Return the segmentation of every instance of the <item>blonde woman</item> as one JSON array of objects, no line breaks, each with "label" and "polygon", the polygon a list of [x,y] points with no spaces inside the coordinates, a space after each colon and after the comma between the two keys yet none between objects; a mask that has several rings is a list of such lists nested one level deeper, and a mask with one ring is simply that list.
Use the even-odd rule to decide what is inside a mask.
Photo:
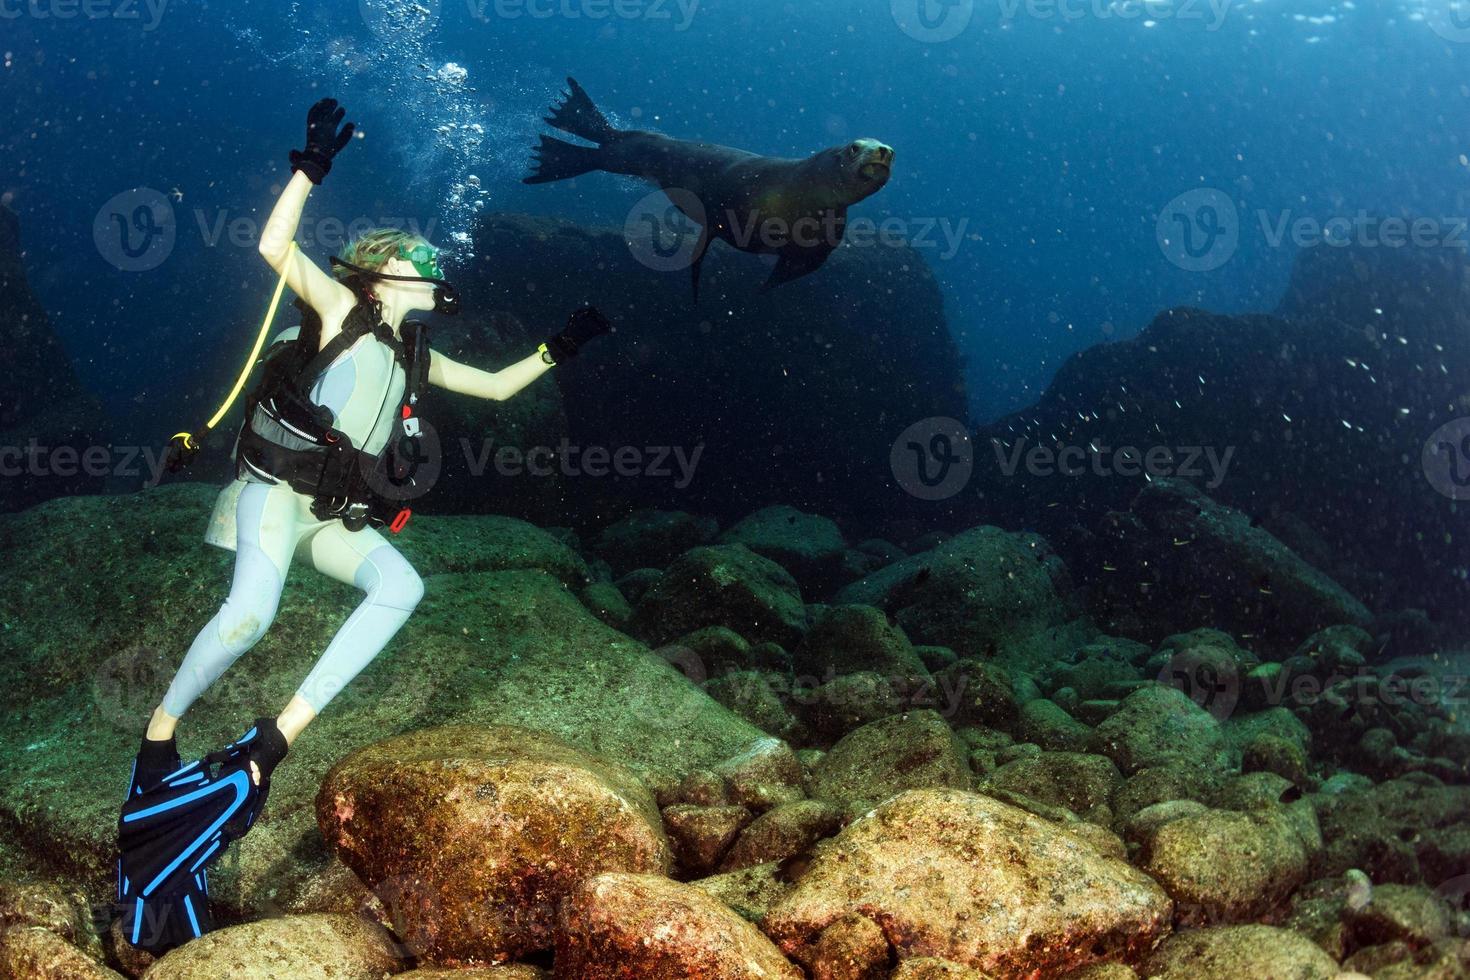
[{"label": "blonde woman", "polygon": [[[146,729],[119,822],[118,898],[126,938],[136,946],[161,953],[213,928],[208,906],[207,866],[250,828],[266,799],[272,773],[297,737],[339,691],[375,658],[410,616],[423,593],[422,579],[378,528],[403,529],[418,456],[416,403],[424,383],[483,399],[507,400],[610,326],[596,310],[584,306],[539,351],[496,373],[455,362],[428,347],[426,330],[407,316],[416,311],[458,312],[458,297],[438,266],[436,249],[421,237],[388,228],[362,235],[324,272],[292,244],[306,200],[354,133],[334,99],[324,99],[309,110],[306,149],[290,153],[293,173],[270,217],[259,253],[299,297],[303,326],[281,332],[266,354],[263,379],[250,397],[236,450],[237,478],[221,495],[208,540],[237,552],[232,587],[220,610],[198,634]],[[174,731],[183,713],[232,663],[260,640],[272,622],[293,558],[366,593],[277,718],[259,717],[247,732],[224,749],[182,766]]]}]

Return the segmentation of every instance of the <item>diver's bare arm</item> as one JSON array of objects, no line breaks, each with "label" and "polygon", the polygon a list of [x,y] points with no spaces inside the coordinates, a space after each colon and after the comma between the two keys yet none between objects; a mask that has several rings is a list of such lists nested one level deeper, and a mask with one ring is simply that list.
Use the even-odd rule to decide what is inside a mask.
[{"label": "diver's bare arm", "polygon": [[432,349],[428,382],[444,389],[484,399],[502,401],[511,398],[549,370],[550,366],[542,358],[539,352],[498,372],[488,372],[455,361]]},{"label": "diver's bare arm", "polygon": [[334,331],[325,328],[339,323],[353,303],[351,291],[322,270],[299,250],[291,248],[307,198],[313,185],[304,173],[295,172],[268,218],[257,249],[270,266],[285,277],[288,286],[319,314],[323,322],[322,343],[326,343]]}]

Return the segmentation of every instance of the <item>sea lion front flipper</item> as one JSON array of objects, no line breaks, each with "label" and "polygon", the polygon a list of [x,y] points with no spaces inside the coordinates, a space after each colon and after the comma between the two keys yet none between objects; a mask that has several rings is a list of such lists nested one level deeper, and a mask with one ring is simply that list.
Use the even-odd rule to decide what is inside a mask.
[{"label": "sea lion front flipper", "polygon": [[763,293],[815,271],[830,257],[832,249],[824,246],[783,253],[767,280],[759,289]]},{"label": "sea lion front flipper", "polygon": [[699,290],[702,266],[712,240],[711,234],[707,224],[701,224],[701,234],[691,254],[690,264],[693,294],[693,301],[697,304],[699,297]]}]

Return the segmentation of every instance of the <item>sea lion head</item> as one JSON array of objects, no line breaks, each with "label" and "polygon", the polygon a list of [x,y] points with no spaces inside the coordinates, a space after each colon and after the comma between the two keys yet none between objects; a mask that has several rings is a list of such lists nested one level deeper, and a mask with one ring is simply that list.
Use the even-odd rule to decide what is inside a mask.
[{"label": "sea lion head", "polygon": [[814,159],[820,169],[833,183],[844,204],[856,203],[879,191],[889,181],[894,155],[893,149],[880,141],[869,138],[860,138],[843,145],[830,148],[817,154]]}]

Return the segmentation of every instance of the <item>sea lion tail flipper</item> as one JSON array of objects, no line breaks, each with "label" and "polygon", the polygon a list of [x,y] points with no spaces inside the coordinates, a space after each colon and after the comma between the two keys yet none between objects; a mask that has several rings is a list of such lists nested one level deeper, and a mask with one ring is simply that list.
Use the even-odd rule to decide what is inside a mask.
[{"label": "sea lion tail flipper", "polygon": [[592,142],[600,144],[608,142],[618,136],[620,131],[611,125],[585,91],[573,78],[568,77],[569,90],[559,104],[552,107],[551,114],[544,119],[552,126]]},{"label": "sea lion tail flipper", "polygon": [[601,169],[600,149],[575,145],[543,134],[535,154],[532,172],[522,179],[524,183],[533,184],[563,180]]}]

